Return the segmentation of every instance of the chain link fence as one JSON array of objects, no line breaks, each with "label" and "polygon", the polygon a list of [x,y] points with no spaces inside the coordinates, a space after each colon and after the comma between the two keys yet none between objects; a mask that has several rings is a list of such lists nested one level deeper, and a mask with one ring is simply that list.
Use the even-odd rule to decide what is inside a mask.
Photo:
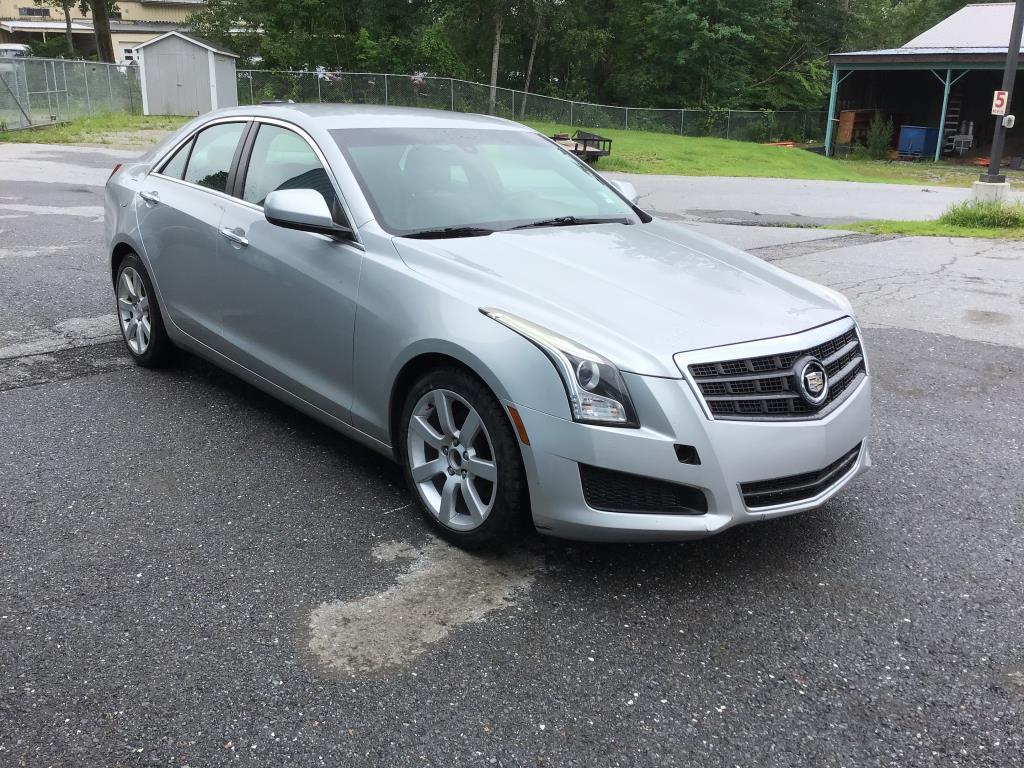
[{"label": "chain link fence", "polygon": [[101,113],[123,113],[142,114],[141,88],[137,66],[109,64],[80,60],[29,58],[0,58],[0,130],[14,130],[35,127]]},{"label": "chain link fence", "polygon": [[706,136],[754,142],[787,141],[820,141],[825,137],[826,111],[655,109],[609,106],[568,100],[450,78],[424,77],[377,73],[335,73],[324,71],[239,70],[237,74],[239,104],[257,104],[264,101],[282,100],[408,106],[497,115],[504,118],[592,129],[619,129],[671,133],[688,136]]},{"label": "chain link fence", "polygon": [[[412,106],[472,113],[494,114],[504,118],[592,129],[620,129],[716,137],[753,142],[822,140],[826,126],[825,111],[654,109],[596,105],[449,78],[423,77],[378,73],[338,73],[315,71],[238,70],[237,75],[238,102],[243,105],[275,100]],[[26,58],[0,58],[0,131],[28,128],[106,112],[142,113],[139,67],[77,60]]]}]

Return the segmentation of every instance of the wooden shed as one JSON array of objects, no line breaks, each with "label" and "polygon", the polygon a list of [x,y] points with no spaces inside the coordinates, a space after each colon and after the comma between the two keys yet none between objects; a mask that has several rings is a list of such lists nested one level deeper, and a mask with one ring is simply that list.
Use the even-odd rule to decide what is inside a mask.
[{"label": "wooden shed", "polygon": [[237,106],[236,63],[238,56],[207,40],[178,31],[171,31],[135,46],[134,52],[139,64],[144,115],[198,115],[223,107]]}]

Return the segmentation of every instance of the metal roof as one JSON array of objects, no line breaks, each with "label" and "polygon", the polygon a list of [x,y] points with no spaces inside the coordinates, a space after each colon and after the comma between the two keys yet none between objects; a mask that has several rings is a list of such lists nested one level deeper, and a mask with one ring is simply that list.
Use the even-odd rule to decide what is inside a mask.
[{"label": "metal roof", "polygon": [[830,62],[837,65],[862,64],[908,66],[922,66],[942,64],[963,65],[968,64],[1001,65],[1005,62],[1014,7],[1014,2],[969,4],[898,48],[836,53],[830,55]]},{"label": "metal roof", "polygon": [[902,48],[943,48],[947,49],[980,48],[1001,49],[1005,54],[1008,45],[1014,6],[1013,2],[968,5],[906,43]]},{"label": "metal roof", "polygon": [[146,41],[135,46],[135,50],[142,49],[167,38],[173,36],[180,38],[216,53],[238,59],[239,55],[227,50],[210,40],[188,33],[178,30],[172,30],[164,34]]},{"label": "metal roof", "polygon": [[[161,33],[173,30],[182,29],[182,25],[171,22],[130,21],[110,20],[111,32],[116,33],[151,32]],[[65,21],[21,20],[1,20],[0,29],[10,32],[65,32]],[[93,34],[93,24],[91,19],[72,20],[72,33],[77,34]]]}]

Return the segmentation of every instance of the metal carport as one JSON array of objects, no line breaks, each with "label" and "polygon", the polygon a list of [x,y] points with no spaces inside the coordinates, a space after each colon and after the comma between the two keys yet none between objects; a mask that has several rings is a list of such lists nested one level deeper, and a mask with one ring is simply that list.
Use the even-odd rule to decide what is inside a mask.
[{"label": "metal carport", "polygon": [[[833,68],[826,134],[825,153],[833,155],[837,106],[872,108],[890,114],[904,114],[918,124],[936,125],[940,130],[934,159],[939,160],[964,116],[964,100],[968,105],[968,114],[978,121],[988,118],[992,92],[998,89],[1005,64],[1014,6],[1013,2],[968,5],[899,48],[831,54],[829,58]],[[852,94],[850,84],[844,101],[841,85],[856,73],[862,73],[850,83],[857,85]],[[951,95],[959,84],[956,109],[952,110]],[[987,135],[988,124],[981,122],[982,135]],[[1020,104],[1019,91],[1013,103]]]}]

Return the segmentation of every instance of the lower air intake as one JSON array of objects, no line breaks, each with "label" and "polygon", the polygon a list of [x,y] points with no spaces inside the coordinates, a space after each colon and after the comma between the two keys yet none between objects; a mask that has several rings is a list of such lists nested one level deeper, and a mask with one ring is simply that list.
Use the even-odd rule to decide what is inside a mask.
[{"label": "lower air intake", "polygon": [[808,500],[816,496],[842,480],[855,466],[862,446],[859,444],[846,454],[834,462],[817,471],[754,482],[740,483],[740,489],[747,507],[752,509]]},{"label": "lower air intake", "polygon": [[707,498],[701,490],[688,486],[621,472],[580,464],[579,468],[585,501],[593,509],[616,512],[681,515],[699,515],[708,512]]}]

